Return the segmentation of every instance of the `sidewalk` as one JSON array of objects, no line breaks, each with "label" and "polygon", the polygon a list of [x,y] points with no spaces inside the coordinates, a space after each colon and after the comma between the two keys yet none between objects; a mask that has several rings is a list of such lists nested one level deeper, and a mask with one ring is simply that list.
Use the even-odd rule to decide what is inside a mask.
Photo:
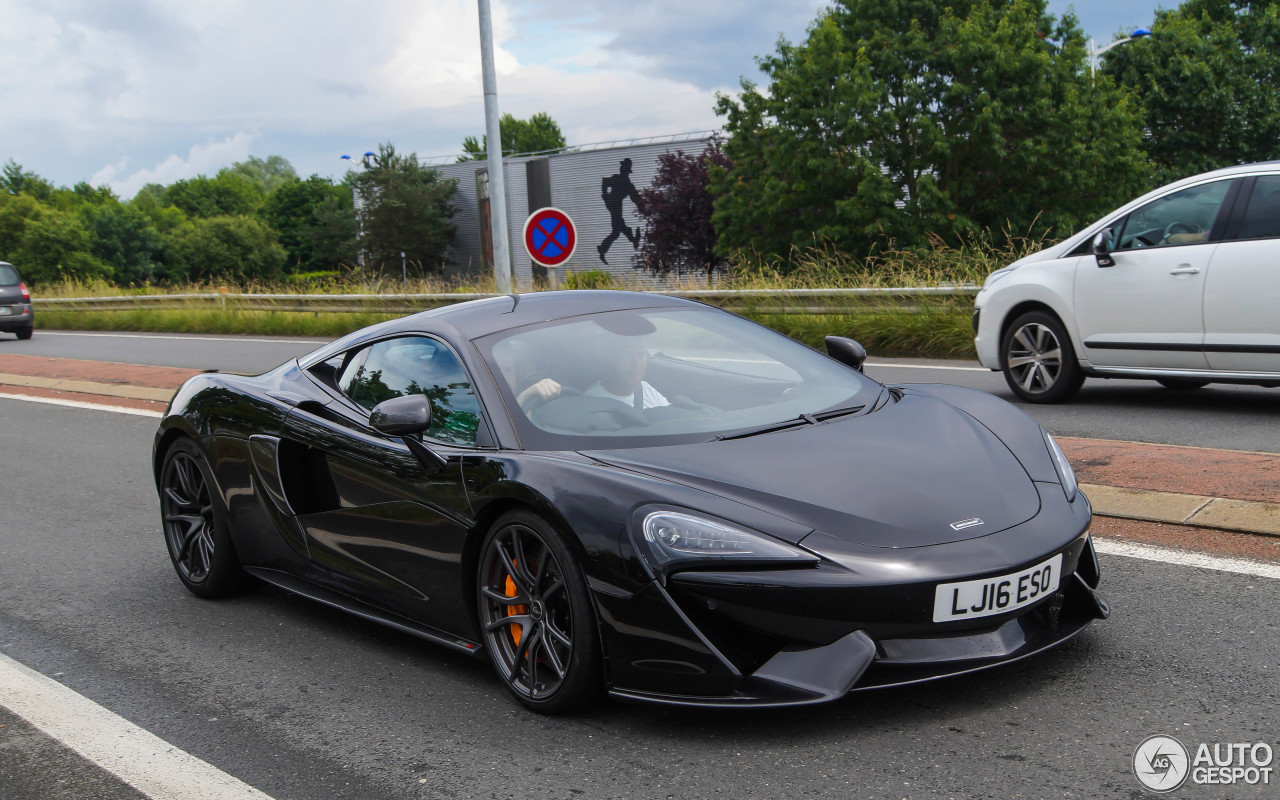
[{"label": "sidewalk", "polygon": [[[1057,439],[1076,470],[1082,488],[1098,516],[1151,523],[1280,537],[1280,455],[1106,440],[1064,437]],[[162,411],[176,388],[199,370],[4,354],[0,354],[0,393],[21,394]]]}]

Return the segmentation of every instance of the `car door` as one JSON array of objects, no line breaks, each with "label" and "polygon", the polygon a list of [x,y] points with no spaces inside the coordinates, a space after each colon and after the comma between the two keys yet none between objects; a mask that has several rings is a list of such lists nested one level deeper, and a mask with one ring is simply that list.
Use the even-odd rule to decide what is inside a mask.
[{"label": "car door", "polygon": [[1246,180],[1252,185],[1243,188],[1239,203],[1243,210],[1234,214],[1223,241],[1214,253],[1206,282],[1204,304],[1206,357],[1212,369],[1233,372],[1280,374],[1280,208],[1280,174],[1269,174]]},{"label": "car door", "polygon": [[1135,367],[1207,370],[1208,364],[1203,351],[1204,321],[1202,306],[1206,276],[1220,237],[1222,211],[1235,180],[1228,179],[1209,182],[1167,194],[1140,207],[1112,224],[1110,231],[1111,266],[1100,266],[1096,258],[1081,258],[1077,268],[1073,301],[1077,331],[1090,363],[1099,367]]},{"label": "car door", "polygon": [[[291,445],[286,490],[306,538],[311,559],[339,590],[441,630],[461,636],[470,635],[460,565],[466,534],[473,524],[462,472],[465,459],[474,447],[481,420],[472,386],[455,354],[441,341],[427,336],[401,336],[379,341],[349,355],[335,383],[341,398],[324,406],[302,404],[288,416],[283,435]],[[444,467],[423,463],[400,437],[385,436],[368,425],[369,411],[380,401],[412,393],[424,394],[432,400],[433,424],[423,437],[424,444],[446,459]]]}]

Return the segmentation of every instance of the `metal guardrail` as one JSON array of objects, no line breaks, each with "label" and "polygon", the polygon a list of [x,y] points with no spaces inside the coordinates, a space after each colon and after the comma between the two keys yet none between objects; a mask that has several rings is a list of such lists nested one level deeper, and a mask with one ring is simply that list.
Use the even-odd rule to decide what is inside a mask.
[{"label": "metal guardrail", "polygon": [[[80,311],[116,311],[146,309],[187,309],[204,306],[232,309],[324,313],[412,313],[465,301],[502,296],[493,293],[282,294],[210,292],[70,298],[32,298],[37,309]],[[693,289],[656,291],[652,293],[687,298],[732,310],[779,314],[840,314],[884,308],[911,311],[917,309],[911,303],[927,297],[973,297],[980,287],[973,285],[885,288],[881,287],[779,290],[768,289],[748,290]]]}]

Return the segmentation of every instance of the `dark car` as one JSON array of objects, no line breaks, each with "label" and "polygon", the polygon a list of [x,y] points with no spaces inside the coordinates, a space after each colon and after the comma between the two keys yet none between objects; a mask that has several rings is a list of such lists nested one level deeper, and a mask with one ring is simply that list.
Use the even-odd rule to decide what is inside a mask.
[{"label": "dark car", "polygon": [[12,264],[0,261],[0,331],[7,331],[15,333],[19,339],[26,340],[32,338],[34,330],[34,315],[29,292],[18,271]]},{"label": "dark car", "polygon": [[831,339],[827,356],[738,316],[682,299],[629,292],[555,292],[466,302],[366,328],[258,377],[200,374],[178,391],[155,437],[154,465],[169,552],[182,582],[201,597],[230,593],[244,574],[489,661],[518,700],[545,713],[575,709],[605,691],[617,698],[699,706],[791,705],[832,700],[849,692],[958,674],[1020,659],[1065,641],[1109,612],[1095,592],[1100,574],[1089,534],[1091,511],[1062,452],[1040,426],[1009,404],[977,391],[951,386],[884,386],[861,374],[862,349],[848,339]]}]

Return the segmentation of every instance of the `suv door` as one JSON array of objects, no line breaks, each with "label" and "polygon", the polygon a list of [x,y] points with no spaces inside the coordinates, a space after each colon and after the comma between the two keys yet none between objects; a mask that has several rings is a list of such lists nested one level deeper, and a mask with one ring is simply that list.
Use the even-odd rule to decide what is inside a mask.
[{"label": "suv door", "polygon": [[1280,173],[1244,179],[1253,185],[1242,187],[1240,206],[1244,211],[1235,213],[1222,243],[1214,253],[1206,283],[1204,300],[1205,348],[1209,366],[1216,370],[1235,372],[1259,372],[1280,374],[1280,323],[1276,312],[1280,307]]},{"label": "suv door", "polygon": [[[471,384],[455,354],[442,341],[424,336],[403,336],[377,342],[350,356],[336,381],[343,399],[323,406],[302,404],[288,416],[283,431],[285,439],[306,450],[284,481],[313,562],[330,576],[336,589],[463,638],[470,635],[460,564],[467,531],[474,525],[463,479],[463,458],[472,451],[481,419]],[[426,468],[399,437],[388,437],[368,425],[369,411],[380,401],[412,393],[424,394],[432,401],[433,419],[423,441],[448,462],[441,468]]]},{"label": "suv door", "polygon": [[1204,322],[1202,307],[1205,281],[1225,220],[1226,201],[1238,178],[1213,181],[1176,191],[1145,204],[1111,225],[1111,248],[1114,266],[1100,267],[1094,258],[1082,258],[1077,266],[1074,301],[1077,331],[1090,363],[1095,366],[1206,369],[1209,365],[1203,352]]}]

